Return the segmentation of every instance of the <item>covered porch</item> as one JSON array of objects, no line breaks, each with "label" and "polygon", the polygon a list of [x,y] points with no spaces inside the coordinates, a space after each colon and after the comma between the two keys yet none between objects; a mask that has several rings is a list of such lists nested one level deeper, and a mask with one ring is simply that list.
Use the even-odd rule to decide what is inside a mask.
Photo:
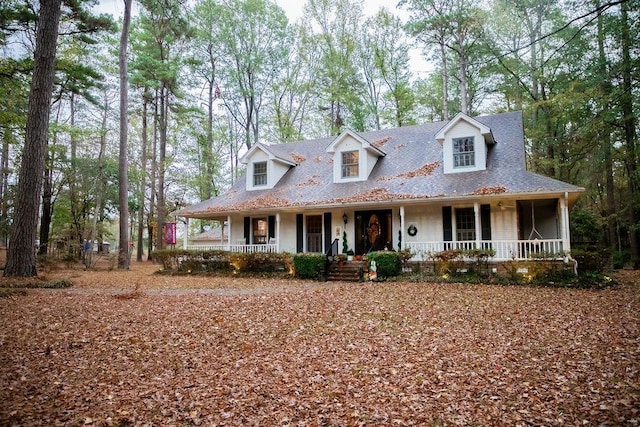
[{"label": "covered porch", "polygon": [[[303,252],[327,252],[332,241],[339,240],[339,252],[343,251],[345,240],[349,249],[359,256],[377,250],[392,250],[407,249],[413,253],[412,261],[426,261],[438,253],[448,250],[490,249],[494,252],[491,261],[521,261],[535,259],[565,259],[570,251],[569,220],[569,200],[566,195],[553,198],[524,199],[494,198],[466,198],[453,201],[414,201],[394,205],[374,204],[325,208],[302,211],[298,209],[249,213],[203,218],[220,222],[226,240],[202,246],[189,241],[188,233],[184,233],[183,249],[218,250],[242,253]],[[188,230],[190,218],[185,218]]]}]

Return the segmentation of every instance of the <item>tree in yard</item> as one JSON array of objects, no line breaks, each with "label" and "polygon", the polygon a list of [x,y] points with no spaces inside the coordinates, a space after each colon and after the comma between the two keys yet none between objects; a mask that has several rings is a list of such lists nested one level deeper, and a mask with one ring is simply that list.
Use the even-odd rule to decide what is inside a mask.
[{"label": "tree in yard", "polygon": [[362,0],[309,0],[304,7],[304,27],[303,40],[305,44],[305,59],[309,67],[313,70],[314,94],[318,98],[319,107],[329,128],[323,134],[338,135],[347,125],[358,131],[363,131],[365,127],[366,110],[363,94],[365,90],[361,80],[356,62],[358,37],[357,31],[363,21]]},{"label": "tree in yard", "polygon": [[128,126],[128,86],[127,63],[127,51],[129,30],[131,14],[131,8],[133,0],[124,0],[125,8],[120,41],[119,60],[120,94],[120,133],[119,156],[119,246],[118,267],[121,269],[128,269],[130,260],[129,257],[129,234],[128,230],[129,224],[128,193],[128,165],[127,148]]},{"label": "tree in yard", "polygon": [[459,110],[466,114],[473,114],[479,103],[476,92],[477,87],[472,80],[474,70],[487,59],[481,57],[481,46],[484,41],[483,29],[486,24],[486,16],[476,0],[401,0],[400,5],[406,7],[412,14],[407,26],[411,33],[425,43],[427,48],[437,47],[439,51],[443,81],[443,119],[448,119],[449,77],[449,61],[452,61],[457,72],[452,75],[457,81],[460,106]]},{"label": "tree in yard", "polygon": [[289,41],[287,37],[287,19],[283,10],[274,3],[266,0],[229,0],[220,11],[220,42],[224,53],[223,62],[224,84],[222,88],[222,97],[225,106],[234,121],[244,130],[244,145],[248,149],[260,140],[260,128],[262,108],[276,79],[281,64],[286,57]]},{"label": "tree in yard", "polygon": [[61,0],[41,0],[34,58],[34,67],[29,97],[25,142],[20,170],[13,227],[11,233],[4,276],[9,277],[29,277],[37,275],[35,253],[34,249],[36,238],[39,205],[42,192],[42,179],[45,163],[49,121],[49,115],[55,71],[56,48],[58,35],[58,28],[61,12]]},{"label": "tree in yard", "polygon": [[404,36],[404,30],[401,20],[385,9],[381,9],[377,14],[366,21],[363,39],[359,47],[361,68],[365,77],[370,108],[373,114],[376,129],[381,129],[382,119],[391,126],[398,127],[414,124],[412,116],[415,98],[410,82],[411,74],[409,67],[409,45]]}]

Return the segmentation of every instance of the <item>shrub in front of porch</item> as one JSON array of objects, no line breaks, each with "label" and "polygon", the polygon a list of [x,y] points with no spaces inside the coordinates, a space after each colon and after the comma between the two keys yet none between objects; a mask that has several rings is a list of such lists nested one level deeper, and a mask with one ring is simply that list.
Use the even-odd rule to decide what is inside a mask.
[{"label": "shrub in front of porch", "polygon": [[319,272],[324,270],[326,258],[322,253],[301,253],[293,256],[294,273],[296,277],[304,279],[314,279],[318,278]]},{"label": "shrub in front of porch", "polygon": [[402,270],[402,256],[396,252],[392,251],[379,251],[375,252],[368,253],[368,258],[369,269],[371,269],[372,262],[375,262],[378,280],[399,276]]},{"label": "shrub in front of porch", "polygon": [[270,252],[238,253],[232,252],[230,254],[231,264],[235,272],[250,273],[260,273],[283,272],[292,273],[293,269],[293,260],[291,254],[284,252],[280,253]]},{"label": "shrub in front of porch", "polygon": [[207,251],[166,249],[152,252],[152,257],[154,261],[162,264],[164,271],[187,273],[250,273],[283,272],[291,274],[293,268],[292,257],[287,253],[239,253],[216,250]]}]

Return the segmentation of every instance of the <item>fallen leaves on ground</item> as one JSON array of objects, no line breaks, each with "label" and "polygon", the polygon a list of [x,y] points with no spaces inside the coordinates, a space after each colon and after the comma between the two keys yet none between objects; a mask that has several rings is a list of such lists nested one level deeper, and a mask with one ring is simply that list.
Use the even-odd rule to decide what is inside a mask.
[{"label": "fallen leaves on ground", "polygon": [[384,425],[637,425],[640,420],[640,289],[632,281],[610,290],[594,291],[476,285],[395,283],[324,283],[283,280],[161,276],[151,274],[152,268],[135,266],[131,271],[73,272],[73,289],[29,290],[28,295],[0,301],[0,425],[258,425],[263,426]]}]

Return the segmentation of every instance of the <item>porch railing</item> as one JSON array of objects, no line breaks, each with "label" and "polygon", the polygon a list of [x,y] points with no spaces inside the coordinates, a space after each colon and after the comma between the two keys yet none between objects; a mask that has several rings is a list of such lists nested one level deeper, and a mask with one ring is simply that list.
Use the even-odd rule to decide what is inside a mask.
[{"label": "porch railing", "polygon": [[188,245],[186,249],[193,250],[201,250],[205,251],[212,250],[228,251],[240,253],[266,253],[277,252],[277,244],[273,243],[267,244],[227,244],[205,245]]},{"label": "porch railing", "polygon": [[[496,254],[490,259],[497,261],[517,260],[519,261],[538,258],[564,258],[564,252],[562,239],[536,239],[534,240],[502,240],[480,241],[480,248],[485,249],[493,249]],[[477,245],[477,241],[460,241],[456,242],[444,241],[434,241],[430,242],[408,242],[404,245],[414,253],[412,261],[424,261],[429,259],[433,255],[446,250],[469,250],[476,249]]]},{"label": "porch railing", "polygon": [[[564,257],[565,253],[563,246],[562,239],[537,239],[533,240],[502,240],[480,241],[480,249],[493,249],[496,253],[490,260],[499,261],[517,260],[519,261],[538,258],[548,258],[559,259]],[[476,249],[477,241],[431,241],[429,242],[408,242],[404,245],[414,253],[412,261],[426,261],[433,255],[446,250],[469,250]],[[245,253],[266,253],[278,251],[276,243],[267,244],[227,244],[205,245],[188,245],[187,249],[194,250],[218,250]]]}]

